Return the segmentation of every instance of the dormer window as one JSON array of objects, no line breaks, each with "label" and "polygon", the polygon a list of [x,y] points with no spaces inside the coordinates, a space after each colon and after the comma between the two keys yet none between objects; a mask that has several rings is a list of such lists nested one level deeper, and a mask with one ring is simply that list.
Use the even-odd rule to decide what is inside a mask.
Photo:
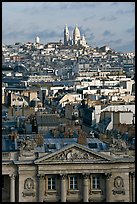
[{"label": "dormer window", "polygon": [[48,149],[56,149],[56,145],[54,144],[47,144]]}]

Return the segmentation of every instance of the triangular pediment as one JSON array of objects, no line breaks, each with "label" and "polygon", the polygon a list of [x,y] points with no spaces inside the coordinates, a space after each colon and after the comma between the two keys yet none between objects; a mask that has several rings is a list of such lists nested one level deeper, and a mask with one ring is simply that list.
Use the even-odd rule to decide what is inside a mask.
[{"label": "triangular pediment", "polygon": [[111,159],[111,157],[104,155],[100,153],[95,152],[86,147],[82,145],[76,144],[71,144],[73,145],[69,145],[53,153],[51,153],[34,161],[35,164],[43,164],[51,162],[67,162],[65,163],[74,162],[93,162],[110,161]]}]

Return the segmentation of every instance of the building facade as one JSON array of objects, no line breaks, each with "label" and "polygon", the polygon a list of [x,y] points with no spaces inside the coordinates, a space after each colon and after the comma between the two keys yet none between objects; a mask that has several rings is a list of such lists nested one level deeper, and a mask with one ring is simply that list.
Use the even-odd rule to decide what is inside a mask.
[{"label": "building facade", "polygon": [[79,144],[74,144],[68,145],[57,151],[50,153],[39,153],[34,152],[34,144],[28,140],[24,140],[20,145],[20,150],[17,152],[3,152],[2,159],[2,201],[5,202],[81,202],[135,202],[135,170],[134,157],[130,156],[114,156],[99,152],[95,152],[84,146]]}]

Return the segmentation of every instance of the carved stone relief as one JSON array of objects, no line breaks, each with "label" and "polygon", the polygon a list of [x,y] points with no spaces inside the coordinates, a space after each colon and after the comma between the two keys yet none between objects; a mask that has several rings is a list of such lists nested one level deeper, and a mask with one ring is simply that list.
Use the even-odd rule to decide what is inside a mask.
[{"label": "carved stone relief", "polygon": [[67,161],[85,160],[94,159],[92,160],[97,159],[98,159],[97,157],[88,153],[83,151],[83,152],[76,149],[72,149],[65,151],[57,155],[50,159],[55,160],[66,160],[64,161],[68,160]]},{"label": "carved stone relief", "polygon": [[118,176],[116,178],[115,176],[114,183],[114,189],[112,190],[114,195],[117,194],[121,194],[125,195],[124,182],[122,177]]},{"label": "carved stone relief", "polygon": [[24,197],[27,196],[35,196],[34,185],[34,180],[30,178],[27,178],[24,182],[24,191],[22,193]]}]

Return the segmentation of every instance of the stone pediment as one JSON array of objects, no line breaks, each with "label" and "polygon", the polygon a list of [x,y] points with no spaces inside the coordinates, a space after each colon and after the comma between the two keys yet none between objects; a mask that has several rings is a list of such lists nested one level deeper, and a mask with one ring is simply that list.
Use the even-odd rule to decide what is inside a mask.
[{"label": "stone pediment", "polygon": [[56,152],[49,154],[34,161],[36,162],[33,163],[39,164],[43,164],[51,162],[85,162],[93,162],[110,161],[111,159],[111,157],[103,155],[99,153],[97,153],[84,146],[78,144],[74,144],[65,147],[61,149],[56,151]]}]

